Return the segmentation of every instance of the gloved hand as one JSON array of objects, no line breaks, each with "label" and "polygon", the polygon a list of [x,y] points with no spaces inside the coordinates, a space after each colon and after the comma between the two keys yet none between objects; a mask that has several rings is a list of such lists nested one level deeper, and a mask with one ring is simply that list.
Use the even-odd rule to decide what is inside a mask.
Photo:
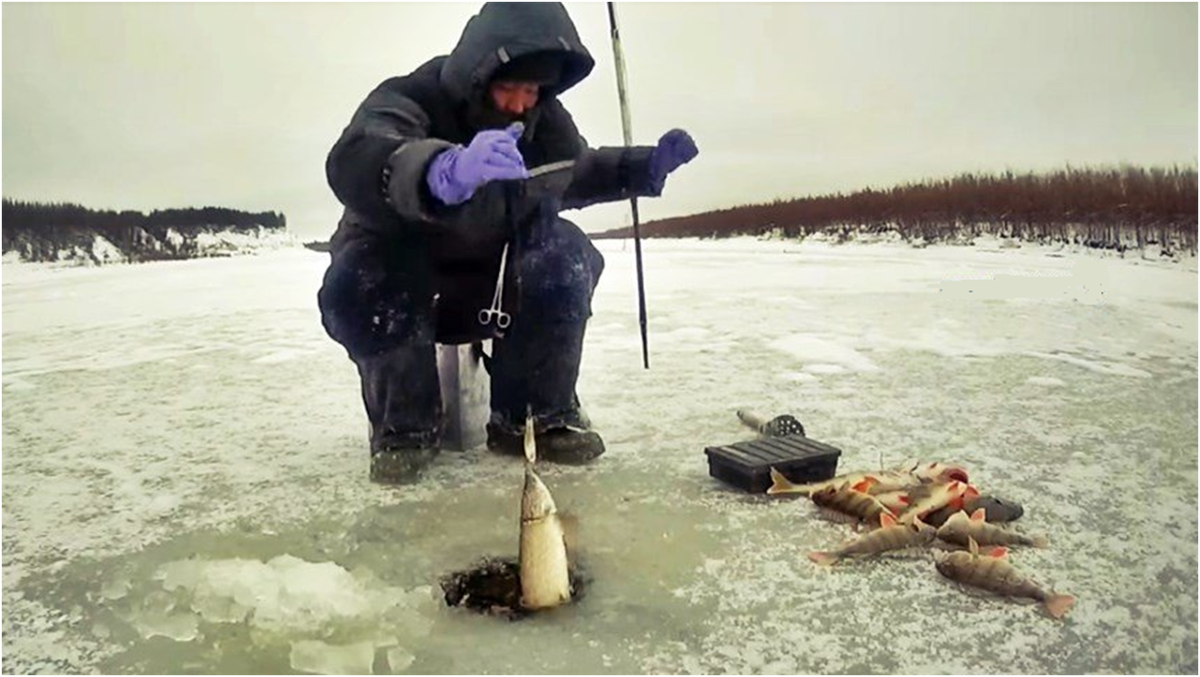
[{"label": "gloved hand", "polygon": [[528,172],[517,146],[517,141],[523,132],[523,124],[518,122],[503,130],[487,130],[477,133],[468,147],[456,146],[438,154],[430,164],[427,174],[427,183],[433,195],[447,205],[456,205],[469,200],[478,187],[490,181],[528,178]]},{"label": "gloved hand", "polygon": [[672,129],[662,136],[651,153],[649,160],[649,175],[653,190],[657,194],[662,192],[667,175],[693,159],[699,154],[695,143],[688,133],[680,129]]}]

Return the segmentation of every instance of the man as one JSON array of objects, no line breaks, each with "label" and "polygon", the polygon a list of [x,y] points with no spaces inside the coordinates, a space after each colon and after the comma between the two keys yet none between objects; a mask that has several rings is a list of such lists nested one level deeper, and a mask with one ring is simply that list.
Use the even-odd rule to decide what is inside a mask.
[{"label": "man", "polygon": [[[589,149],[557,96],[586,77],[595,65],[564,8],[558,3],[488,3],[468,22],[454,51],[425,63],[409,75],[386,80],[367,96],[330,152],[326,167],[329,184],[346,209],[331,242],[331,262],[318,297],[326,332],[345,347],[361,376],[362,394],[370,424],[371,478],[384,483],[414,480],[438,452],[442,412],[434,342],[453,344],[493,338],[488,449],[519,455],[527,411],[533,413],[540,458],[550,462],[585,463],[604,453],[603,442],[582,412],[575,390],[592,293],[603,268],[603,258],[577,226],[557,216],[559,209],[660,194],[667,175],[696,156],[696,146],[685,132],[672,129],[653,147]],[[557,162],[558,171],[537,170]]]}]

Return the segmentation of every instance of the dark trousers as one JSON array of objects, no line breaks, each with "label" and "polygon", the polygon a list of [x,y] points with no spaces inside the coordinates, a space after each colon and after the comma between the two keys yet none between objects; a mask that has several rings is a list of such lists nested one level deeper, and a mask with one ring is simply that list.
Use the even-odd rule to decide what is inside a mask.
[{"label": "dark trousers", "polygon": [[523,426],[528,405],[541,429],[565,425],[587,426],[575,392],[592,294],[604,267],[603,257],[578,227],[552,212],[534,216],[522,230],[506,272],[503,310],[511,314],[512,323],[500,338],[494,324],[482,325],[478,313],[491,305],[499,267],[500,251],[485,259],[455,259],[454,243],[415,236],[386,238],[363,232],[336,245],[318,297],[325,331],[345,348],[361,375],[363,401],[371,424],[371,450],[437,445],[440,435],[442,409],[434,343],[458,344],[494,338],[490,367],[492,424],[514,431]]}]

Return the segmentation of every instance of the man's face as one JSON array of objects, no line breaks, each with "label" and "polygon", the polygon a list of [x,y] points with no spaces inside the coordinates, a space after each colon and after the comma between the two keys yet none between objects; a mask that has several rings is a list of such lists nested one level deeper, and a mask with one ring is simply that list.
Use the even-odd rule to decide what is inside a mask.
[{"label": "man's face", "polygon": [[523,118],[527,111],[537,105],[539,94],[539,84],[530,82],[499,80],[492,83],[489,88],[489,92],[492,105],[499,112],[507,116],[513,121]]}]

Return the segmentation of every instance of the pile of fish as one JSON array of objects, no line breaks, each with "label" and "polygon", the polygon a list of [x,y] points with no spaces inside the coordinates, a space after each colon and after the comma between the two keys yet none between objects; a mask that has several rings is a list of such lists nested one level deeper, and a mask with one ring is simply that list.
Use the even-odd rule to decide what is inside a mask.
[{"label": "pile of fish", "polygon": [[770,495],[806,495],[827,516],[868,529],[864,534],[832,550],[808,553],[811,561],[828,567],[844,560],[866,558],[913,548],[929,548],[938,572],[952,580],[1006,597],[1035,599],[1053,619],[1062,619],[1074,603],[1074,596],[1047,591],[1016,570],[1007,560],[1007,546],[1047,547],[1045,536],[1029,536],[997,524],[1021,517],[1020,507],[979,493],[964,468],[934,462],[885,471],[847,474],[813,484],[794,484],[772,467],[772,485],[766,492]]}]

